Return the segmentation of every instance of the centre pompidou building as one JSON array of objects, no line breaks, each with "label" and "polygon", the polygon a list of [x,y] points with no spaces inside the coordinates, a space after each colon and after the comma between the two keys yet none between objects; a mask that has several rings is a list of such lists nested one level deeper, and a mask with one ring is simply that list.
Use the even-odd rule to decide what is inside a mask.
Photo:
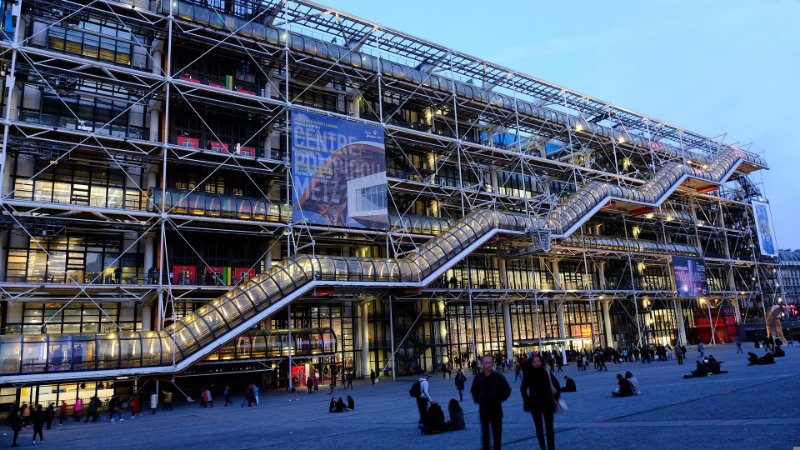
[{"label": "centre pompidou building", "polygon": [[159,0],[4,0],[0,56],[3,127],[0,188],[0,292],[2,299],[0,350],[0,403],[65,401],[130,392],[153,380],[170,380],[190,391],[195,380],[213,376],[278,389],[316,375],[324,381],[343,374],[394,376],[438,368],[443,363],[464,367],[482,353],[504,358],[532,350],[576,351],[597,346],[624,348],[723,341],[764,330],[764,312],[777,301],[776,252],[768,205],[749,175],[767,167],[759,155],[375,23],[305,1]]}]

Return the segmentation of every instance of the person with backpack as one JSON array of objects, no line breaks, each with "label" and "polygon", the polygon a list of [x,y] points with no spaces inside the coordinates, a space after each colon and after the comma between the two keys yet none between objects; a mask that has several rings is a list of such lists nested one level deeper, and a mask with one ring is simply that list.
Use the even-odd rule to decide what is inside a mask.
[{"label": "person with backpack", "polygon": [[435,404],[429,392],[429,381],[431,374],[426,371],[418,381],[413,384],[409,392],[411,397],[415,397],[419,413],[419,425],[423,424],[429,404]]},{"label": "person with backpack", "polygon": [[[492,448],[496,450],[501,448],[502,434],[502,419],[503,415],[502,404],[511,394],[511,389],[505,377],[494,370],[494,356],[488,355],[482,358],[482,372],[474,378],[471,388],[471,393],[475,402],[479,404],[479,413],[481,425],[482,445],[483,449]],[[489,446],[490,425],[493,445]]]},{"label": "person with backpack", "polygon": [[465,388],[466,377],[463,375],[462,369],[458,369],[455,379],[455,385],[459,394],[459,401],[463,402],[463,392]]}]

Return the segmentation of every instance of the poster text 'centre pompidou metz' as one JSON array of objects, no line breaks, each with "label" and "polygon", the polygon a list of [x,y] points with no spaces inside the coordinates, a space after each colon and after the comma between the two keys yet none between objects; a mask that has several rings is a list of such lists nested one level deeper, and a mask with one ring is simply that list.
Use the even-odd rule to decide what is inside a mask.
[{"label": "poster text 'centre pompidou metz'", "polygon": [[675,281],[679,297],[698,297],[707,295],[709,291],[706,274],[706,267],[702,258],[673,256],[672,259],[674,270]]},{"label": "poster text 'centre pompidou metz'", "polygon": [[387,185],[384,134],[381,127],[295,110],[291,116],[292,147],[293,221],[317,225],[388,229]]}]

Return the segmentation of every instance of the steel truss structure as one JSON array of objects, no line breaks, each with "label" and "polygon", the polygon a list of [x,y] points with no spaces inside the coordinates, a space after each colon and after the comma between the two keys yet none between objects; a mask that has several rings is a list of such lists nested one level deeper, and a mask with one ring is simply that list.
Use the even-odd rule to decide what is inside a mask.
[{"label": "steel truss structure", "polygon": [[[151,332],[172,359],[158,359],[159,373],[185,369],[208,353],[197,353],[181,363],[177,329],[203,314],[191,312],[213,299],[221,306],[230,287],[247,282],[302,257],[420,258],[432,236],[442,236],[476,211],[518,218],[526,226],[481,242],[429,275],[390,284],[392,289],[363,293],[371,283],[315,283],[313,291],[297,291],[298,304],[351,304],[357,308],[356,342],[340,346],[360,374],[375,368],[402,372],[455,360],[464,352],[495,351],[511,356],[514,341],[580,338],[583,345],[639,346],[691,341],[682,318],[706,315],[712,328],[729,308],[741,326],[760,321],[779,295],[774,259],[761,257],[750,201],[762,196],[748,174],[767,167],[763,158],[721,138],[709,138],[518,72],[312,2],[289,0],[66,0],[3,1],[4,26],[0,54],[3,87],[2,196],[2,292],[5,335],[67,332],[54,326],[74,305],[93,305],[100,312],[95,333]],[[385,134],[391,227],[387,230],[323,227],[292,221],[291,112],[307,111],[383,127]],[[672,275],[671,256],[700,256],[706,260],[711,291],[700,301],[678,298]],[[128,373],[121,365],[92,374],[83,370],[24,377],[25,372],[47,372],[46,366],[25,370],[25,339],[10,367],[1,369],[7,382],[105,377]],[[236,324],[213,340],[216,348],[281,312],[291,331],[293,320],[288,302]],[[478,345],[475,306],[486,305],[505,322],[499,339]],[[465,341],[452,337],[450,310],[468,307],[472,330]],[[588,336],[567,330],[571,308],[588,308]],[[529,315],[536,313],[537,329],[512,329],[510,315]],[[52,305],[34,326],[25,326],[27,305]],[[552,325],[543,317],[553,304],[558,316]],[[711,340],[726,338],[712,329]]]}]

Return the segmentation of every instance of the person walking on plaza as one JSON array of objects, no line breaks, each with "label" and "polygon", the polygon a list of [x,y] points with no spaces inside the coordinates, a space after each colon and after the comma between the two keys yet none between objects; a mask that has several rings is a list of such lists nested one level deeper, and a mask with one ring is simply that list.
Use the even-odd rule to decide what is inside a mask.
[{"label": "person walking on plaza", "polygon": [[201,392],[201,407],[204,408],[208,408],[209,404],[209,392],[207,388],[203,388]]},{"label": "person walking on plaza", "polygon": [[112,396],[109,402],[109,407],[110,421],[115,423],[115,416],[120,422],[124,420],[122,417],[121,408],[121,402],[116,396]]},{"label": "person walking on plaza", "polygon": [[60,406],[59,407],[59,425],[63,425],[64,418],[66,417],[68,407],[65,401],[63,399],[62,402]]},{"label": "person walking on plaza", "polygon": [[419,423],[423,423],[429,403],[431,404],[435,403],[430,395],[429,386],[429,380],[431,376],[430,372],[425,372],[418,381],[419,385],[419,394],[416,399],[419,415]]},{"label": "person walking on plaza", "polygon": [[700,357],[704,357],[705,344],[702,342],[701,341],[698,345],[698,350]]},{"label": "person walking on plaza", "polygon": [[12,446],[17,448],[19,445],[17,442],[18,436],[23,424],[21,416],[20,417],[18,406],[15,404],[13,404],[8,416],[8,424],[12,429],[13,433],[13,437]]},{"label": "person walking on plaza", "polygon": [[524,411],[530,412],[535,426],[538,443],[542,450],[554,450],[554,436],[553,419],[559,397],[560,386],[554,375],[546,370],[539,355],[534,355],[525,371],[521,388]]},{"label": "person walking on plaza", "polygon": [[156,414],[156,412],[158,405],[158,395],[154,390],[151,394],[150,399],[150,405],[151,413],[152,415]]},{"label": "person walking on plaza", "polygon": [[252,389],[253,399],[256,406],[258,406],[260,401],[260,393],[259,388],[257,384],[253,383],[252,385]]},{"label": "person walking on plaza", "polygon": [[225,401],[224,405],[226,408],[229,404],[233,405],[233,403],[231,399],[231,387],[228,385],[226,385],[223,392],[224,399]]},{"label": "person walking on plaza", "polygon": [[90,419],[94,422],[96,422],[98,417],[98,407],[99,399],[95,396],[90,399],[86,419],[83,423],[88,423]]},{"label": "person walking on plaza", "polygon": [[31,407],[28,406],[27,403],[23,403],[21,409],[21,415],[23,423],[23,426],[26,427],[30,426],[31,422]]},{"label": "person walking on plaza", "polygon": [[735,341],[737,349],[737,354],[743,353],[742,346],[741,338],[737,337],[736,336]]},{"label": "person walking on plaza", "polygon": [[459,401],[463,402],[463,392],[465,388],[466,377],[464,375],[462,369],[458,369],[455,379],[455,385],[459,394]]},{"label": "person walking on plaza", "polygon": [[139,395],[135,394],[134,394],[129,401],[129,406],[131,414],[130,418],[135,419],[138,415],[140,411]]},{"label": "person walking on plaza", "polygon": [[676,346],[674,350],[674,353],[676,361],[678,365],[683,365],[684,355],[683,351],[680,346]]},{"label": "person walking on plaza", "polygon": [[346,385],[345,389],[347,389],[352,390],[353,388],[354,372],[352,370],[347,373],[346,381]]},{"label": "person walking on plaza", "polygon": [[33,433],[33,444],[36,445],[37,443],[37,435],[39,438],[39,443],[42,444],[44,443],[43,438],[43,431],[44,425],[46,421],[46,414],[43,410],[41,404],[36,404],[36,410],[32,413]]},{"label": "person walking on plaza", "polygon": [[55,416],[55,403],[51,402],[48,406],[46,412],[46,429],[50,431],[52,424],[52,422]]},{"label": "person walking on plaza", "polygon": [[[481,425],[482,445],[483,449],[492,448],[496,450],[501,448],[502,436],[502,419],[503,415],[502,404],[511,394],[511,388],[504,376],[494,371],[494,357],[487,355],[482,358],[482,372],[474,378],[471,388],[471,393],[475,402],[479,404],[479,414]],[[492,446],[489,445],[490,426],[491,426]]]},{"label": "person walking on plaza", "polygon": [[80,422],[83,407],[81,398],[78,398],[75,403],[73,407],[74,420],[77,422]]}]

